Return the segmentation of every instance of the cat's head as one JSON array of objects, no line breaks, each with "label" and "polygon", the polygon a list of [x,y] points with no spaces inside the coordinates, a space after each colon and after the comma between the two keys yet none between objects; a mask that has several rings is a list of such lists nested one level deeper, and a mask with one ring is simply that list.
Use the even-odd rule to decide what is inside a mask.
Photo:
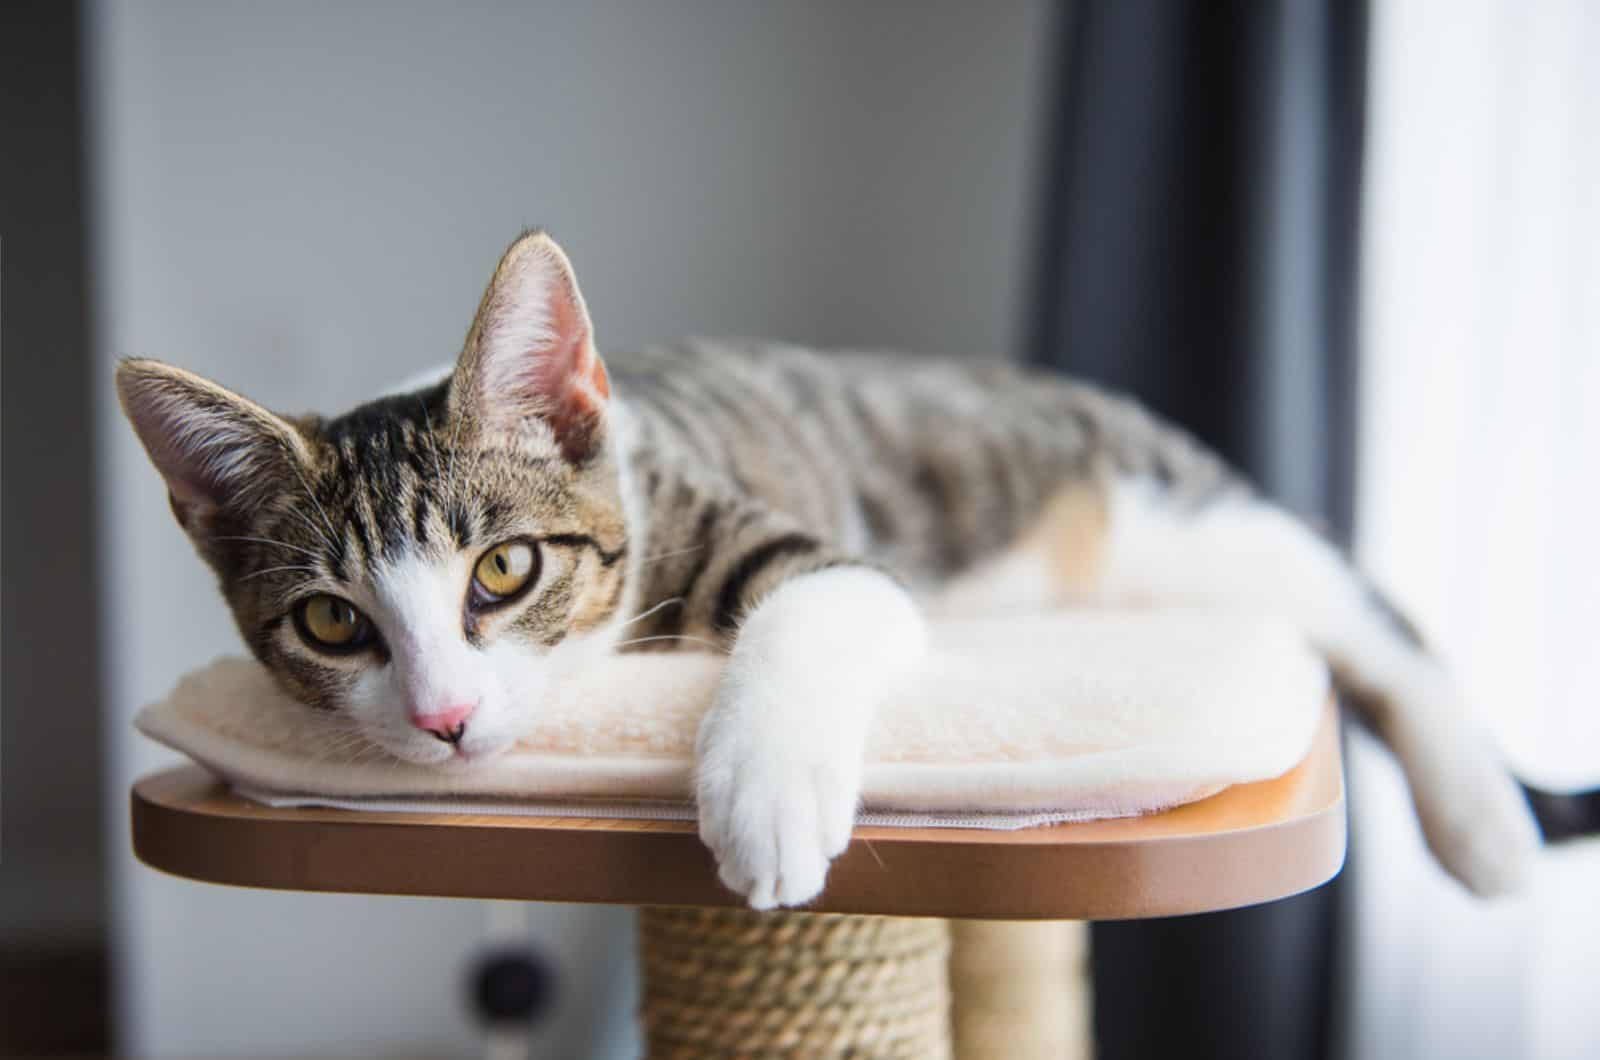
[{"label": "cat's head", "polygon": [[498,265],[453,371],[444,381],[410,394],[383,398],[335,418],[281,416],[191,373],[149,360],[124,361],[115,379],[122,406],[167,486],[174,515],[215,572],[241,632],[255,655],[296,699],[348,719],[355,732],[402,758],[423,763],[482,757],[508,747],[543,690],[612,642],[624,591],[629,543],[620,494],[615,415],[585,306],[566,255],[543,233],[527,233],[512,246]]}]

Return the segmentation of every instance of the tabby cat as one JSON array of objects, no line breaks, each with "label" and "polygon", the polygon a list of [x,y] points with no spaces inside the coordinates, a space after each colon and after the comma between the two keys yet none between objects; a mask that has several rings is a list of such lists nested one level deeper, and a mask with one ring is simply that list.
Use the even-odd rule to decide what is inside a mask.
[{"label": "tabby cat", "polygon": [[697,344],[601,359],[569,259],[546,234],[519,237],[498,265],[452,371],[334,418],[280,416],[211,382],[153,360],[124,360],[116,375],[121,404],[167,486],[175,515],[214,572],[248,647],[290,693],[313,709],[340,713],[392,755],[419,763],[466,763],[507,749],[539,694],[601,655],[621,650],[712,649],[730,655],[723,685],[699,732],[696,779],[701,835],[717,857],[723,881],[757,908],[804,903],[820,892],[830,859],[847,846],[859,790],[864,744],[875,703],[924,649],[924,612],[971,613],[1092,603],[1165,602],[1275,611],[1299,623],[1402,761],[1430,846],[1449,871],[1482,894],[1513,888],[1538,837],[1516,789],[1467,719],[1446,674],[1330,546],[1259,496],[1216,458],[1133,404],[1088,386],[1013,370],[749,344]]}]

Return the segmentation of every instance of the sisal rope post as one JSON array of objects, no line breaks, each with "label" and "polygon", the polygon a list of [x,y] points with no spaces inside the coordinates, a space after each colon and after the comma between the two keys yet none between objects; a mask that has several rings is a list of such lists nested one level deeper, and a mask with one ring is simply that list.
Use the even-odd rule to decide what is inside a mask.
[{"label": "sisal rope post", "polygon": [[947,922],[942,920],[721,909],[653,907],[639,910],[639,948],[643,979],[641,1016],[649,1057],[659,1060],[695,1057],[884,1057],[944,1060],[950,1056]]},{"label": "sisal rope post", "polygon": [[952,1016],[955,1053],[958,1060],[1090,1060],[1093,1054],[1092,1023],[1092,982],[1088,959],[1088,928],[1085,923],[1070,921],[1015,922],[958,920],[950,922],[952,950],[949,966],[950,987],[954,998]]}]

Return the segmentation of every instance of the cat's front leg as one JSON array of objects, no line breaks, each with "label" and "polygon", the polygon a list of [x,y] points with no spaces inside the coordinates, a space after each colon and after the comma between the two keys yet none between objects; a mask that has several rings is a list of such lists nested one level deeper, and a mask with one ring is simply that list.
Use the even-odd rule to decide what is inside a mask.
[{"label": "cat's front leg", "polygon": [[860,793],[865,746],[873,713],[888,690],[919,658],[925,647],[925,625],[912,598],[891,577],[870,568],[847,565],[801,574],[779,584],[751,611],[739,629],[720,690],[698,733],[696,781],[700,834],[717,859],[721,880],[757,909],[803,904],[821,893],[830,860],[847,847]]}]

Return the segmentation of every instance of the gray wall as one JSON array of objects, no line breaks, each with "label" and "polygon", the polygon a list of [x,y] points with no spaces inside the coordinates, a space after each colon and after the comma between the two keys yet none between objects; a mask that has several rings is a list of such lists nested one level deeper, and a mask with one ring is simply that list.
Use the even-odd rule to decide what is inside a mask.
[{"label": "gray wall", "polygon": [[[128,719],[187,667],[239,647],[212,586],[171,520],[159,482],[114,411],[108,375],[117,354],[155,355],[215,377],[275,407],[336,409],[455,352],[494,258],[522,225],[544,224],[568,246],[583,280],[602,349],[699,334],[758,334],[820,344],[890,345],[927,351],[1010,353],[1019,340],[1035,120],[1053,11],[1043,0],[988,4],[718,3],[487,5],[136,3],[105,0],[90,13],[96,236],[91,264],[98,317],[96,384],[103,470],[111,820],[121,822],[126,784],[166,758],[130,733]],[[463,1053],[476,1047],[454,978],[482,929],[476,903],[271,894],[190,885],[135,866],[120,829],[110,837],[125,1047],[149,1055]],[[602,954],[620,949],[627,923],[608,911],[539,907],[532,932],[568,960],[575,982],[541,1055],[580,1055],[598,1013],[616,1002]]]}]

